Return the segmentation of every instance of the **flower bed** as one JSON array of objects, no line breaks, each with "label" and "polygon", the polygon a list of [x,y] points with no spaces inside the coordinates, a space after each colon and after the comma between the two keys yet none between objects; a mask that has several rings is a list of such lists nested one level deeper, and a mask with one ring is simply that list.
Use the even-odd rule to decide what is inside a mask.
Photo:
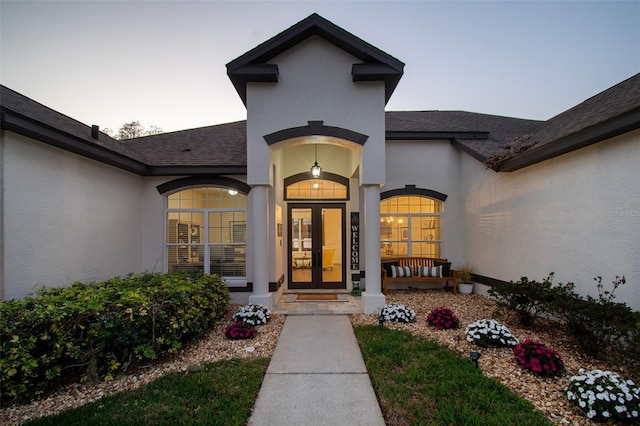
[{"label": "flower bed", "polygon": [[519,365],[537,375],[550,377],[558,375],[564,368],[563,362],[557,351],[548,348],[543,344],[538,341],[527,339],[522,343],[517,345],[513,348],[513,352]]},{"label": "flower bed", "polygon": [[430,325],[440,330],[455,329],[459,327],[459,319],[451,309],[444,307],[438,307],[429,313],[426,320],[428,325]]},{"label": "flower bed", "polygon": [[415,311],[413,309],[409,308],[404,305],[396,303],[391,303],[385,305],[381,311],[380,318],[384,321],[388,321],[402,323],[407,323],[414,322],[416,317]]},{"label": "flower bed", "polygon": [[588,418],[606,421],[616,420],[628,422],[640,420],[640,389],[633,381],[622,379],[617,373],[597,369],[587,372],[581,369],[579,375],[571,377],[570,384],[567,389],[567,398],[577,404],[586,414]]},{"label": "flower bed", "polygon": [[467,341],[471,342],[475,342],[478,346],[483,347],[495,346],[496,347],[511,347],[518,344],[518,339],[514,336],[512,334],[507,327],[493,319],[481,319],[469,324],[466,329]]},{"label": "flower bed", "polygon": [[[541,341],[561,354],[565,369],[563,373],[554,377],[539,376],[525,370],[516,362],[511,349],[491,347],[478,349],[475,342],[466,341],[465,327],[479,318],[492,318],[496,308],[496,301],[484,296],[474,294],[463,298],[438,290],[390,290],[387,299],[387,303],[398,303],[413,308],[418,316],[424,318],[437,307],[446,306],[453,310],[460,321],[460,330],[439,330],[423,321],[411,323],[387,323],[386,327],[408,331],[417,336],[436,341],[468,359],[470,351],[479,349],[482,355],[479,361],[479,367],[486,376],[493,378],[508,387],[522,397],[529,401],[549,418],[551,422],[558,425],[583,426],[597,426],[595,419],[589,419],[579,407],[567,398],[566,391],[571,375],[576,375],[580,369],[611,369],[610,365],[586,355],[579,350],[572,337],[544,319],[540,319],[534,328],[522,327],[515,315],[503,315],[498,318],[510,331],[522,341],[529,339]],[[639,384],[637,361],[630,358],[623,358],[617,364],[620,369],[624,368],[628,377]],[[354,325],[377,324],[379,320],[377,315],[355,314],[350,317]]]},{"label": "flower bed", "polygon": [[233,318],[234,321],[240,321],[246,324],[256,326],[266,324],[270,320],[271,316],[270,310],[266,307],[262,305],[256,304],[250,304],[242,306],[234,315]]}]

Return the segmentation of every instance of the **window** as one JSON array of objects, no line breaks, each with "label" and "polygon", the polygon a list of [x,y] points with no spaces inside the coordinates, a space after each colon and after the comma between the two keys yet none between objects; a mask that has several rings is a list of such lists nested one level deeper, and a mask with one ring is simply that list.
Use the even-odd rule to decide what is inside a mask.
[{"label": "window", "polygon": [[388,198],[381,201],[380,208],[380,222],[381,257],[395,257],[418,256],[439,258],[441,256],[442,236],[441,237],[443,202],[425,196],[409,195],[402,195]]},{"label": "window", "polygon": [[183,190],[168,196],[166,218],[166,250],[168,271],[202,272],[216,274],[229,278],[244,278],[246,274],[246,195],[224,188],[204,187]]}]

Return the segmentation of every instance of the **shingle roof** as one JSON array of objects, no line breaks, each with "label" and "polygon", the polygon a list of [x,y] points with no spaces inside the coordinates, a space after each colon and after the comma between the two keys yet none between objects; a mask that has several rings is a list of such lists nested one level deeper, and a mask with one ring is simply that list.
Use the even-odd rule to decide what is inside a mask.
[{"label": "shingle roof", "polygon": [[590,98],[570,109],[548,120],[535,132],[522,142],[527,145],[525,150],[511,157],[503,158],[494,164],[494,169],[501,171],[513,171],[577,149],[608,139],[633,130],[640,128],[640,73]]},{"label": "shingle roof", "polygon": [[[506,151],[502,146],[518,137],[535,131],[543,125],[541,121],[484,114],[462,111],[407,111],[403,112],[386,112],[386,130],[388,135],[393,132],[404,133],[417,132],[452,133],[452,137],[460,147],[481,161],[485,160],[492,155]],[[464,132],[471,134],[481,132],[489,133],[486,138],[478,137],[465,137]]]},{"label": "shingle roof", "polygon": [[603,123],[611,119],[640,108],[640,73],[592,97],[547,121],[543,125],[531,138],[530,142],[539,145],[547,144],[572,134],[578,133],[589,127]]},{"label": "shingle roof", "polygon": [[[416,140],[449,139],[459,148],[483,162],[490,158],[498,158],[494,168],[501,171],[512,171],[640,127],[640,73],[545,122],[461,111],[411,111],[387,112],[385,116],[387,140],[410,139]],[[91,158],[144,175],[216,173],[246,173],[247,158],[246,149],[246,121],[242,121],[119,141],[101,132],[96,140],[91,135],[91,128],[1,85],[0,102],[2,113],[2,127]],[[529,149],[509,157],[509,143],[525,140]]]},{"label": "shingle roof", "polygon": [[125,141],[131,149],[153,166],[204,166],[231,167],[246,166],[247,162],[246,141],[246,121],[239,121],[230,123],[155,135],[132,139]]},{"label": "shingle roof", "polygon": [[[50,128],[86,143],[98,146],[127,157],[137,161],[144,161],[125,143],[114,139],[104,133],[100,133],[98,139],[92,138],[92,128],[72,118],[60,113],[0,84],[0,103],[3,113],[12,112],[16,117],[20,117],[34,123],[38,123],[43,124]],[[5,128],[5,123],[3,118],[3,128]]]}]

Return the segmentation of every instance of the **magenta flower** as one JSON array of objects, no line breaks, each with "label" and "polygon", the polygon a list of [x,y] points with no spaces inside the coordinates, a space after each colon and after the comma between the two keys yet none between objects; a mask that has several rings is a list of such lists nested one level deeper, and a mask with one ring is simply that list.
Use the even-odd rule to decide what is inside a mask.
[{"label": "magenta flower", "polygon": [[538,341],[528,339],[522,343],[517,345],[513,348],[513,352],[519,365],[531,371],[536,374],[543,376],[553,376],[560,372],[564,367],[563,361],[557,351],[548,348],[543,344]]},{"label": "magenta flower", "polygon": [[452,310],[448,308],[444,307],[438,307],[431,312],[427,317],[426,321],[428,325],[434,326],[436,328],[440,330],[452,329],[453,328],[458,328],[459,324],[459,320]]},{"label": "magenta flower", "polygon": [[256,329],[252,326],[244,323],[241,321],[237,321],[237,322],[230,324],[225,328],[224,333],[227,338],[234,340],[246,339],[250,339],[254,337],[257,333]]}]

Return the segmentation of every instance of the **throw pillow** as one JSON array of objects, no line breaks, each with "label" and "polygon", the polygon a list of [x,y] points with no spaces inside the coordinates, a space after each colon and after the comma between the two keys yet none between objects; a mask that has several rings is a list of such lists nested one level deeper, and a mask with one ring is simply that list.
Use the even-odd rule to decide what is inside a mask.
[{"label": "throw pillow", "polygon": [[442,273],[443,267],[444,266],[438,266],[430,267],[426,266],[420,268],[420,276],[425,277],[443,277]]},{"label": "throw pillow", "polygon": [[391,266],[399,266],[399,262],[395,261],[390,261],[392,262],[382,262],[381,267],[385,270],[387,278],[392,276]]},{"label": "throw pillow", "polygon": [[451,267],[452,263],[450,262],[445,262],[435,261],[434,259],[434,266],[442,266],[442,276],[445,277],[450,277],[451,275]]},{"label": "throw pillow", "polygon": [[391,267],[392,275],[390,276],[399,278],[402,277],[411,277],[412,275],[412,269],[409,265],[405,267],[392,265]]}]

